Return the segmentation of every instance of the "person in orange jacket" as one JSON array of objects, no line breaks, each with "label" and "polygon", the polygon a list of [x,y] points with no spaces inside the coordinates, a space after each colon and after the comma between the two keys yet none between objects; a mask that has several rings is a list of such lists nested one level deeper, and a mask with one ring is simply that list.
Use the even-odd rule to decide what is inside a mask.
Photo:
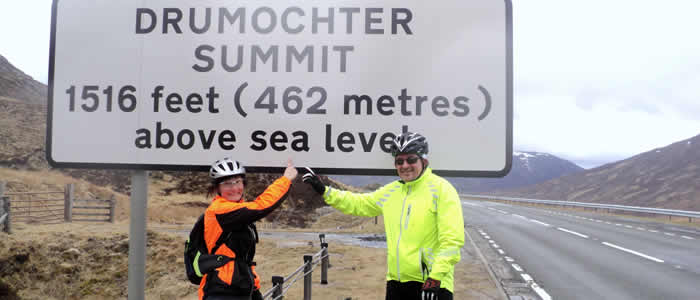
[{"label": "person in orange jacket", "polygon": [[198,294],[200,300],[234,299],[239,300],[262,300],[259,277],[255,271],[255,264],[253,260],[255,253],[255,245],[258,241],[258,235],[254,222],[263,218],[281,205],[289,190],[292,180],[299,174],[289,159],[287,166],[282,177],[273,182],[266,190],[253,201],[245,201],[243,197],[246,184],[245,169],[240,162],[227,158],[214,162],[210,169],[210,175],[212,182],[208,193],[216,195],[204,215],[204,239],[209,253],[226,256],[232,258],[230,262],[210,272],[203,275]]}]

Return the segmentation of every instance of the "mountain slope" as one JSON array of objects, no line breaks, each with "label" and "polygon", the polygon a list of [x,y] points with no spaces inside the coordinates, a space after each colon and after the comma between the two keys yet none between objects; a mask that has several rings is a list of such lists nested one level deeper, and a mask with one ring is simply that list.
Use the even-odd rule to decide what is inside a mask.
[{"label": "mountain slope", "polygon": [[0,97],[12,98],[39,104],[45,104],[47,101],[47,96],[48,90],[47,86],[33,79],[15,67],[4,57],[0,54]]},{"label": "mountain slope", "polygon": [[[530,152],[521,152],[515,151],[513,154],[513,162],[511,170],[508,175],[502,178],[468,178],[446,177],[454,185],[456,189],[462,193],[481,193],[495,190],[521,187],[543,182],[553,178],[581,171],[584,169],[571,162],[546,153]],[[355,186],[368,186],[375,187],[396,180],[397,176],[352,176],[332,175],[331,177],[337,179],[342,182]]]},{"label": "mountain slope", "polygon": [[618,162],[608,164],[592,169],[558,178],[539,184],[503,193],[511,196],[543,199],[606,203],[639,206],[700,211],[700,135],[674,143],[665,147],[655,149]]}]

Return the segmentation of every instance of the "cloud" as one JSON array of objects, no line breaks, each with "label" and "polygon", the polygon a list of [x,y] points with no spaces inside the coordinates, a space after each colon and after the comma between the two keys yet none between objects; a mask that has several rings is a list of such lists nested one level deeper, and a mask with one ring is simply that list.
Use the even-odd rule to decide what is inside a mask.
[{"label": "cloud", "polygon": [[514,5],[514,37],[515,113],[514,130],[515,147],[552,153],[591,166],[602,164],[607,159],[621,159],[697,135],[700,130],[700,39],[691,38],[700,26],[700,20],[694,16],[700,9],[700,3],[692,1],[641,1],[631,2],[594,0],[585,2],[543,1]]}]

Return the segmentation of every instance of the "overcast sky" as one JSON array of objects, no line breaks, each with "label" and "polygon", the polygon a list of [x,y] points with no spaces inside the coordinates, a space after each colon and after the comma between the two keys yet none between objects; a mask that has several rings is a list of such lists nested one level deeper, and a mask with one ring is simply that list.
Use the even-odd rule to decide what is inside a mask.
[{"label": "overcast sky", "polygon": [[[572,161],[580,166],[588,168],[622,159],[700,134],[700,17],[700,2],[674,0],[662,1],[640,0],[635,1],[605,0],[573,1],[549,0],[513,1],[514,35],[514,107],[514,142],[516,150],[547,152]],[[51,5],[51,0],[0,1],[0,53],[18,68],[39,81],[47,83]]]}]

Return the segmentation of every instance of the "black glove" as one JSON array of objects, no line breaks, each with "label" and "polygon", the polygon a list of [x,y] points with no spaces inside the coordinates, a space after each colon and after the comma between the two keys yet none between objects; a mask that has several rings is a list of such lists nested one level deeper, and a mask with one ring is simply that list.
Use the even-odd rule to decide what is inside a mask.
[{"label": "black glove", "polygon": [[421,289],[421,300],[438,300],[438,296],[440,288],[440,282],[441,281],[430,278],[428,278],[425,282]]},{"label": "black glove", "polygon": [[324,184],[321,180],[320,177],[315,174],[309,167],[304,167],[307,171],[307,173],[303,175],[302,181],[305,183],[310,184],[315,191],[320,195],[324,194],[326,188]]}]

